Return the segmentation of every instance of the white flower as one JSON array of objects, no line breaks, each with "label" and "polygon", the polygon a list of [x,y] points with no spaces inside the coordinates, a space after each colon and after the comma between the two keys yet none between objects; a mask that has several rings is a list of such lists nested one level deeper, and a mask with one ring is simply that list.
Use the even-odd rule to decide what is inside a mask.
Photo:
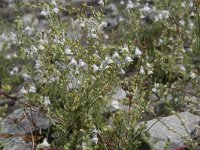
[{"label": "white flower", "polygon": [[10,39],[13,41],[15,41],[17,37],[17,36],[14,32],[10,32]]},{"label": "white flower", "polygon": [[129,49],[127,44],[126,43],[122,49],[122,53],[123,52],[129,53]]},{"label": "white flower", "polygon": [[55,7],[57,4],[55,0],[51,0],[52,3]]},{"label": "white flower", "polygon": [[85,67],[87,65],[81,58],[79,61],[79,66],[81,67]]},{"label": "white flower", "polygon": [[138,56],[138,55],[142,55],[142,53],[138,47],[136,47],[135,51],[135,55]]},{"label": "white flower", "polygon": [[113,61],[110,57],[106,57],[105,60],[105,65],[109,65],[113,63]]},{"label": "white flower", "polygon": [[186,6],[186,2],[185,1],[181,3],[181,5],[184,9]]},{"label": "white flower", "polygon": [[43,142],[42,143],[43,146],[45,147],[49,147],[51,145],[47,142],[47,138],[44,138]]},{"label": "white flower", "polygon": [[147,62],[146,65],[148,68],[151,68],[151,64]]},{"label": "white flower", "polygon": [[59,11],[59,10],[56,6],[53,10],[53,12],[57,14]]},{"label": "white flower", "polygon": [[36,60],[35,63],[36,61],[35,66],[36,70],[37,69],[41,67],[42,65],[42,61],[40,60]]},{"label": "white flower", "polygon": [[93,67],[93,71],[95,72],[99,70],[99,67],[98,66],[94,64],[92,67]]},{"label": "white flower", "polygon": [[133,61],[133,59],[131,57],[127,56],[125,58],[125,62],[128,63]]},{"label": "white flower", "polygon": [[29,35],[33,34],[32,33],[32,30],[28,25],[25,29],[25,32]]},{"label": "white flower", "polygon": [[33,79],[31,77],[31,76],[26,73],[25,73],[22,75],[25,81]]},{"label": "white flower", "polygon": [[93,138],[90,140],[96,144],[98,143],[98,139],[97,134],[94,134]]},{"label": "white flower", "polygon": [[98,3],[99,4],[102,6],[104,6],[104,1],[103,0],[99,0]]},{"label": "white flower", "polygon": [[19,70],[18,66],[17,66],[13,68],[11,72],[10,70],[10,75],[12,75],[16,74]]},{"label": "white flower", "polygon": [[93,33],[91,33],[90,36],[92,38],[96,38],[97,39],[98,38],[97,34]]},{"label": "white flower", "polygon": [[32,93],[35,93],[36,91],[36,87],[32,85],[33,86],[30,86],[28,91]]},{"label": "white flower", "polygon": [[191,7],[193,7],[193,2],[190,2],[189,5]]},{"label": "white flower", "polygon": [[119,73],[120,75],[124,75],[125,73],[124,69],[121,68]]},{"label": "white flower", "polygon": [[69,64],[74,67],[75,67],[79,64],[77,62],[74,58],[72,58],[70,63]]},{"label": "white flower", "polygon": [[44,104],[46,107],[51,104],[50,100],[48,96],[45,96],[44,99]]},{"label": "white flower", "polygon": [[163,17],[163,18],[168,19],[170,14],[171,13],[167,10],[163,10],[161,13]]},{"label": "white flower", "polygon": [[65,49],[65,54],[69,55],[73,55],[73,53],[72,53],[70,48],[67,46]]},{"label": "white flower", "polygon": [[145,71],[143,66],[141,66],[140,69],[139,73],[140,71],[140,74],[145,74]]},{"label": "white flower", "polygon": [[153,71],[152,70],[148,70],[147,74],[149,75],[153,74]]},{"label": "white flower", "polygon": [[35,53],[39,50],[35,47],[37,46],[31,45],[31,49],[30,47],[31,52]]},{"label": "white flower", "polygon": [[152,91],[156,93],[156,92],[160,91],[158,90],[160,85],[159,83],[155,83],[154,86],[154,88],[152,88]]},{"label": "white flower", "polygon": [[111,105],[112,106],[116,109],[120,109],[120,106],[118,101],[116,100],[112,100]]},{"label": "white flower", "polygon": [[124,0],[121,0],[120,3],[122,5],[124,5],[125,1],[124,3]]},{"label": "white flower", "polygon": [[147,2],[141,10],[144,12],[149,13],[151,12],[151,8],[149,6]]},{"label": "white flower", "polygon": [[153,92],[157,93],[158,89],[154,87],[153,89],[152,87],[152,92]]},{"label": "white flower", "polygon": [[158,46],[162,45],[164,42],[160,37],[159,40]]},{"label": "white flower", "polygon": [[85,28],[85,23],[83,22],[81,22],[80,25],[81,28]]},{"label": "white flower", "polygon": [[108,34],[104,34],[104,39],[109,39],[109,38]]},{"label": "white flower", "polygon": [[28,93],[28,90],[25,89],[24,86],[23,86],[19,93],[21,94],[25,94]]},{"label": "white flower", "polygon": [[131,0],[129,0],[127,4],[127,5],[126,9],[130,9],[134,8],[134,6]]},{"label": "white flower", "polygon": [[44,50],[46,48],[44,46],[40,44],[38,47],[40,50]]},{"label": "white flower", "polygon": [[38,41],[40,44],[44,44],[48,42],[43,39],[41,39]]},{"label": "white flower", "polygon": [[113,58],[119,58],[120,57],[118,53],[119,52],[116,52],[113,54]]},{"label": "white flower", "polygon": [[41,15],[46,16],[50,13],[49,10],[45,11],[46,10],[42,10],[40,14]]},{"label": "white flower", "polygon": [[180,25],[184,26],[185,24],[185,22],[182,18],[179,22]]},{"label": "white flower", "polygon": [[186,70],[185,66],[181,65],[179,65],[179,69],[184,72],[186,71]]},{"label": "white flower", "polygon": [[192,79],[196,78],[196,74],[194,72],[190,72],[190,76]]},{"label": "white flower", "polygon": [[98,26],[102,29],[104,28],[107,27],[108,23],[109,22],[102,21],[102,23]]}]

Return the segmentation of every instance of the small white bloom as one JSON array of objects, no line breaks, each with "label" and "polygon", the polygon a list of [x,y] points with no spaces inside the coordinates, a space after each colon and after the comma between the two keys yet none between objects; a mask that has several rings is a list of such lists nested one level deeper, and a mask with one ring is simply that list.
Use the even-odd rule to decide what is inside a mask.
[{"label": "small white bloom", "polygon": [[109,22],[102,21],[100,25],[98,26],[102,29],[104,28],[107,27],[108,23]]},{"label": "small white bloom", "polygon": [[13,41],[15,41],[17,37],[17,36],[14,32],[10,32],[10,39]]},{"label": "small white bloom", "polygon": [[44,46],[40,44],[38,47],[40,50],[44,50],[46,48]]},{"label": "small white bloom", "polygon": [[47,42],[43,39],[40,39],[38,42],[41,44],[45,44]]},{"label": "small white bloom", "polygon": [[193,2],[190,2],[189,5],[191,7],[193,7]]},{"label": "small white bloom", "polygon": [[90,140],[96,144],[98,143],[98,139],[97,134],[94,134],[93,138]]},{"label": "small white bloom", "polygon": [[146,65],[148,68],[151,68],[151,64],[147,62]]},{"label": "small white bloom", "polygon": [[121,68],[119,73],[120,75],[124,75],[125,73],[124,69]]},{"label": "small white bloom", "polygon": [[25,89],[24,86],[23,86],[19,93],[21,94],[25,94],[28,93],[28,90]]},{"label": "small white bloom", "polygon": [[121,0],[120,3],[122,5],[126,4],[125,3],[124,0]]},{"label": "small white bloom", "polygon": [[159,46],[163,44],[164,42],[160,37],[159,40],[158,46],[159,44]]},{"label": "small white bloom", "polygon": [[134,6],[131,0],[129,0],[127,4],[127,5],[126,9],[130,9],[134,8]]},{"label": "small white bloom", "polygon": [[142,53],[138,47],[136,47],[135,51],[135,55],[138,55],[136,56],[141,55],[142,55]]},{"label": "small white bloom", "polygon": [[32,85],[33,86],[30,86],[28,91],[32,93],[35,93],[36,91],[36,87]]},{"label": "small white bloom", "polygon": [[85,67],[86,65],[86,64],[81,58],[79,61],[79,66],[81,67]]},{"label": "small white bloom", "polygon": [[157,92],[158,90],[155,86],[153,89],[152,87],[152,92],[158,93]]},{"label": "small white bloom", "polygon": [[28,25],[25,29],[25,32],[29,35],[33,34],[32,33],[32,30]]},{"label": "small white bloom", "polygon": [[99,4],[102,6],[104,6],[104,1],[103,0],[99,0],[98,3]]},{"label": "small white bloom", "polygon": [[125,62],[128,63],[133,61],[133,59],[131,57],[127,56],[125,58]]},{"label": "small white bloom", "polygon": [[104,34],[104,39],[109,39],[109,38],[108,34]]},{"label": "small white bloom", "polygon": [[19,70],[18,66],[17,66],[13,68],[11,72],[10,70],[10,75],[12,75],[16,74]]},{"label": "small white bloom", "polygon": [[75,67],[79,64],[77,62],[74,58],[72,58],[70,63],[69,64],[74,67]]},{"label": "small white bloom", "polygon": [[35,47],[37,46],[31,45],[31,49],[30,47],[31,52],[35,53],[39,50]]},{"label": "small white bloom", "polygon": [[184,26],[185,24],[185,22],[182,18],[179,22],[180,25]]},{"label": "small white bloom", "polygon": [[153,71],[152,70],[148,70],[147,74],[149,75],[153,74]]},{"label": "small white bloom", "polygon": [[57,14],[59,11],[59,10],[56,6],[53,10],[53,12]]},{"label": "small white bloom", "polygon": [[192,79],[196,78],[196,74],[194,72],[190,72],[190,76]]},{"label": "small white bloom", "polygon": [[116,52],[113,54],[113,58],[119,58],[120,57],[118,53],[119,52]]},{"label": "small white bloom", "polygon": [[120,106],[118,101],[116,100],[112,100],[111,105],[112,106],[116,109],[120,109]]},{"label": "small white bloom", "polygon": [[97,34],[93,33],[91,33],[90,36],[92,38],[96,38],[97,39],[98,38]]},{"label": "small white bloom", "polygon": [[150,13],[151,12],[151,8],[150,8],[148,3],[147,2],[141,10],[144,12]]},{"label": "small white bloom", "polygon": [[145,71],[143,66],[141,66],[140,69],[139,73],[140,71],[140,74],[145,74]]},{"label": "small white bloom", "polygon": [[96,65],[91,66],[93,67],[93,71],[95,72],[99,70],[99,67]]},{"label": "small white bloom", "polygon": [[51,0],[52,3],[55,7],[57,4],[55,0]]},{"label": "small white bloom", "polygon": [[51,104],[50,100],[48,96],[45,96],[44,99],[44,104],[46,107]]},{"label": "small white bloom", "polygon": [[35,63],[36,61],[35,66],[36,70],[37,69],[41,67],[42,65],[42,61],[40,60],[36,60]]},{"label": "small white bloom", "polygon": [[127,44],[126,43],[122,49],[122,53],[123,52],[129,53],[129,49]]},{"label": "small white bloom", "polygon": [[85,28],[85,23],[83,22],[81,22],[80,25],[81,28]]},{"label": "small white bloom", "polygon": [[167,10],[163,10],[161,13],[163,18],[168,19],[170,14],[171,13]]},{"label": "small white bloom", "polygon": [[40,14],[40,15],[47,16],[49,13],[48,9],[47,11],[43,10],[42,10]]},{"label": "small white bloom", "polygon": [[105,60],[105,65],[109,65],[113,63],[113,61],[110,57],[106,57]]},{"label": "small white bloom", "polygon": [[186,6],[186,2],[185,1],[181,3],[181,5],[184,9]]},{"label": "small white bloom", "polygon": [[73,55],[73,53],[72,53],[70,48],[67,46],[65,49],[65,54],[69,55]]},{"label": "small white bloom", "polygon": [[47,142],[47,138],[44,138],[43,142],[42,143],[43,146],[45,147],[49,147],[51,145]]},{"label": "small white bloom", "polygon": [[181,65],[179,65],[179,69],[184,72],[186,71],[186,70],[185,66]]},{"label": "small white bloom", "polygon": [[26,73],[25,73],[22,75],[25,81],[33,79],[31,77],[31,76]]}]

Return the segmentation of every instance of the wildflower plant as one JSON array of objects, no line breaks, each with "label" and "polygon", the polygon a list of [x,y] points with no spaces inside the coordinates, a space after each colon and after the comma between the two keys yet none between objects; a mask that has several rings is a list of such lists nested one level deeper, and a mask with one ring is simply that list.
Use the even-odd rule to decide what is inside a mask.
[{"label": "wildflower plant", "polygon": [[[17,2],[18,9],[25,7],[34,8],[36,12],[40,11],[38,15],[46,22],[45,26],[41,28],[34,24],[27,24],[22,21],[21,16],[23,12],[17,11],[19,15],[15,21],[16,33],[11,34],[16,37],[15,43],[19,49],[18,57],[27,63],[22,69],[21,74],[25,81],[29,81],[26,86],[21,88],[20,93],[33,105],[37,107],[47,116],[51,119],[52,123],[51,131],[49,131],[43,143],[49,146],[48,140],[51,138],[55,139],[51,143],[52,148],[63,147],[66,149],[118,149],[122,148],[131,149],[138,149],[142,141],[141,133],[146,127],[136,130],[137,123],[155,117],[168,115],[175,111],[181,111],[185,104],[185,100],[188,93],[184,89],[189,80],[196,86],[196,77],[199,73],[192,64],[192,57],[191,45],[185,45],[188,41],[193,44],[193,20],[191,19],[193,4],[188,1],[177,1],[155,2],[154,6],[148,3],[144,3],[137,0],[133,1],[121,2],[121,12],[122,18],[116,31],[105,32],[108,25],[104,11],[110,1],[99,0],[98,4],[100,8],[89,6],[84,2],[80,8],[71,6],[71,2],[64,5],[61,1],[51,0],[51,2],[32,3],[26,2]],[[119,85],[123,87],[127,96],[117,108],[118,110],[114,113],[109,109],[113,88]],[[156,108],[159,104],[164,104],[166,107],[163,112],[156,113]],[[130,71],[134,71],[133,76],[127,75]],[[119,106],[129,106],[124,110]],[[70,19],[66,18],[66,13]],[[145,116],[151,116],[146,119]],[[109,114],[108,117],[104,114]]]}]

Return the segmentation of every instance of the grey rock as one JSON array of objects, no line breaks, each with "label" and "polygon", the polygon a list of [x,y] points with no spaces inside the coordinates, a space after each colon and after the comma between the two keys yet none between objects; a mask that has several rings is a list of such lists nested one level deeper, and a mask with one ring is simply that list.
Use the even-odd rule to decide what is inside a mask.
[{"label": "grey rock", "polygon": [[114,93],[112,97],[112,99],[116,100],[125,99],[126,97],[126,92],[122,89],[123,88],[119,86],[115,88]]},{"label": "grey rock", "polygon": [[[187,138],[191,138],[190,136],[191,132],[195,129],[198,124],[200,120],[200,116],[194,115],[188,112],[182,112],[177,115],[173,115],[166,117],[164,117],[159,121],[156,119],[151,120],[147,122],[147,129],[149,129],[148,132],[150,136],[149,142],[152,146],[154,150],[163,150],[165,145],[166,145],[166,142],[169,142],[168,148],[166,149],[170,150],[174,150],[176,148],[184,145],[184,137]],[[184,120],[185,124],[185,126],[182,125],[182,124],[181,120],[182,120]],[[181,118],[182,119],[180,120],[179,118]]]},{"label": "grey rock", "polygon": [[7,140],[3,142],[3,146],[4,146],[3,150],[32,150],[32,143],[26,143],[23,139],[19,137],[17,137],[8,139]]},{"label": "grey rock", "polygon": [[50,120],[45,115],[40,112],[31,110],[26,108],[27,109],[19,109],[15,111],[4,119],[2,123],[2,128],[1,133],[10,134],[31,134],[31,132],[47,131],[50,128],[51,124]]}]

